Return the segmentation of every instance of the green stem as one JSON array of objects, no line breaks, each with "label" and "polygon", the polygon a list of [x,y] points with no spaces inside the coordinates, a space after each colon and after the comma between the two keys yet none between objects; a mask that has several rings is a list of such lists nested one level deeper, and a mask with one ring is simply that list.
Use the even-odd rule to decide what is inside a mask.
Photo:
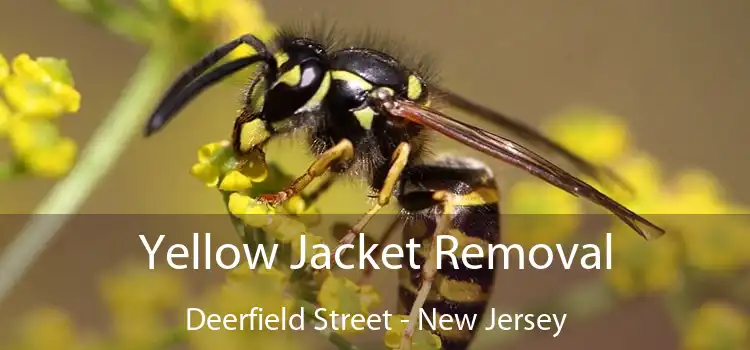
[{"label": "green stem", "polygon": [[168,52],[152,51],[142,60],[137,70],[110,113],[97,130],[81,155],[74,169],[52,189],[35,210],[29,222],[0,256],[0,304],[7,295],[37,257],[70,217],[77,212],[99,183],[111,169],[133,137],[138,134],[144,117],[170,76],[173,63]]}]

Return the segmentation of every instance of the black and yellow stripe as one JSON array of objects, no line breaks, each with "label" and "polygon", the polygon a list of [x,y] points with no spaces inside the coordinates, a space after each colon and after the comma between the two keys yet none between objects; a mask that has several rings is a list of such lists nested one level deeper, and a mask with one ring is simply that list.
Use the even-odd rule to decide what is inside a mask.
[{"label": "black and yellow stripe", "polygon": [[[410,172],[406,177],[405,186],[420,189],[405,192],[401,198],[402,205],[408,208],[412,205],[416,206],[419,197],[426,198],[422,194],[446,191],[453,194],[451,202],[438,202],[425,205],[418,211],[414,206],[409,212],[403,237],[405,243],[412,239],[422,244],[416,253],[415,262],[418,266],[424,266],[438,222],[448,209],[454,212],[449,232],[444,233],[456,238],[460,247],[456,250],[459,266],[454,267],[450,258],[443,257],[441,269],[437,271],[432,289],[423,307],[427,314],[432,315],[433,310],[439,315],[448,314],[463,318],[466,314],[469,318],[476,317],[475,328],[449,331],[438,329],[434,331],[442,340],[444,350],[462,350],[467,348],[481,324],[495,280],[494,271],[488,268],[489,257],[466,259],[474,265],[482,265],[481,269],[471,269],[461,264],[461,247],[472,242],[483,247],[498,243],[500,238],[499,205],[499,193],[490,172],[483,168],[460,167],[462,163],[452,162],[450,166],[440,165],[419,166],[419,170]],[[399,291],[399,313],[408,313],[414,303],[421,281],[422,271],[405,264],[400,272]]]}]

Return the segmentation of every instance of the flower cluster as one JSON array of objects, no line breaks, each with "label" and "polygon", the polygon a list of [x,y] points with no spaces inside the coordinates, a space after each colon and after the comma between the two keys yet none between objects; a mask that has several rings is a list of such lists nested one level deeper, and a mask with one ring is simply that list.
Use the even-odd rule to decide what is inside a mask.
[{"label": "flower cluster", "polygon": [[[296,300],[288,294],[289,276],[283,272],[274,268],[266,269],[262,267],[252,270],[247,266],[240,266],[230,273],[226,282],[218,288],[213,289],[200,298],[199,307],[207,313],[223,314],[239,314],[246,313],[256,307],[264,314],[282,315],[282,309],[295,310]],[[246,349],[249,344],[262,348],[302,349],[302,347],[297,338],[289,336],[290,329],[286,331],[256,330],[249,332],[223,330],[216,331],[204,328],[188,334],[188,341],[193,349]],[[291,312],[285,313],[288,317]]]},{"label": "flower cluster", "polygon": [[206,184],[207,187],[217,187],[223,191],[242,191],[250,189],[254,183],[258,183],[264,181],[268,174],[268,169],[261,153],[254,153],[246,157],[242,164],[239,164],[231,155],[229,151],[229,143],[225,141],[223,142],[215,142],[207,144],[199,148],[198,153],[198,162],[193,165],[190,170],[191,174]]},{"label": "flower cluster", "polygon": [[[668,234],[655,240],[647,241],[636,235],[623,223],[615,218],[609,231],[614,233],[612,252],[613,267],[603,274],[604,281],[621,297],[631,297],[642,293],[661,294],[668,298],[681,298],[692,295],[708,284],[701,278],[723,276],[728,289],[735,288],[734,281],[743,277],[750,261],[750,238],[746,235],[750,224],[745,215],[732,215],[748,213],[748,209],[727,199],[716,179],[705,171],[692,169],[679,172],[673,177],[667,177],[653,158],[633,146],[626,125],[621,119],[611,114],[589,110],[577,109],[553,119],[547,129],[561,144],[591,160],[610,165],[634,187],[634,195],[620,189],[598,186],[603,191],[633,210],[666,229]],[[685,349],[707,349],[712,348],[740,349],[748,347],[748,317],[736,305],[748,302],[745,296],[742,300],[724,300],[705,303],[695,310],[681,310],[694,314],[683,332]],[[523,182],[515,186],[526,189],[522,196],[511,196],[511,206],[537,209],[562,204],[539,189],[534,195],[528,188],[532,186]],[[690,308],[687,304],[679,308]]]},{"label": "flower cluster", "polygon": [[9,348],[13,348],[33,350],[81,350],[87,348],[88,344],[83,342],[80,338],[79,332],[70,316],[58,309],[52,308],[40,308],[25,316],[21,322],[18,336]]},{"label": "flower cluster", "polygon": [[750,316],[731,304],[720,301],[710,301],[703,304],[691,315],[685,334],[685,349],[690,350],[713,349],[747,349],[750,345]]},{"label": "flower cluster", "polygon": [[[524,179],[513,184],[506,195],[508,199],[507,213],[512,214],[507,221],[506,239],[511,243],[517,243],[527,247],[537,244],[544,244],[564,242],[574,236],[584,213],[583,201],[560,189],[535,179]],[[589,161],[599,164],[608,164],[623,156],[629,148],[630,135],[624,122],[619,118],[610,114],[583,108],[576,108],[551,118],[545,128],[547,133],[562,145]],[[530,214],[537,216],[529,219]]]},{"label": "flower cluster", "polygon": [[166,322],[168,313],[183,305],[187,299],[184,283],[178,274],[171,270],[146,270],[142,266],[125,264],[113,274],[105,277],[102,281],[101,288],[104,300],[108,308],[112,324],[112,330],[111,341],[115,341],[124,348],[151,348],[158,347],[168,340],[172,331]]},{"label": "flower cluster", "polygon": [[[746,266],[750,259],[750,240],[745,233],[750,224],[744,217],[730,215],[748,211],[725,199],[715,178],[703,171],[689,170],[679,173],[673,178],[666,179],[656,161],[650,155],[638,151],[631,141],[632,137],[622,119],[608,113],[587,109],[574,109],[551,119],[546,128],[551,136],[567,148],[597,163],[609,165],[633,187],[634,194],[617,187],[605,186],[590,181],[594,186],[607,193],[627,207],[666,228],[670,233],[660,239],[647,242],[630,231],[621,221],[614,219],[610,232],[618,232],[613,243],[614,257],[618,262],[605,277],[623,295],[632,295],[643,292],[660,292],[678,286],[684,266],[706,271],[726,271]],[[551,219],[544,219],[546,231],[525,225],[519,227],[509,224],[508,240],[515,242],[542,243],[546,240],[561,242],[572,235],[577,227],[579,215],[569,215],[583,213],[581,201],[560,190],[535,180],[525,180],[514,184],[509,193],[509,210],[514,213],[533,214],[569,214],[554,219],[557,225],[547,225]],[[603,212],[599,207],[590,212]],[[551,235],[549,227],[556,227]],[[534,221],[517,219],[521,222]]]},{"label": "flower cluster", "polygon": [[[207,1],[195,0],[169,0],[169,4],[173,10],[186,20],[194,24],[204,27],[217,28],[209,33],[213,33],[213,41],[222,43],[236,38],[247,33],[252,33],[263,41],[270,39],[275,32],[275,26],[266,19],[265,12],[260,3],[256,1],[234,0],[211,0]],[[229,54],[230,58],[242,57],[252,53],[252,48],[241,46]]]},{"label": "flower cluster", "polygon": [[[303,248],[307,253],[307,259],[322,251],[315,245],[325,244],[323,237],[310,232],[304,216],[318,213],[299,196],[295,196],[286,201],[282,208],[273,207],[255,199],[259,191],[254,191],[256,185],[261,185],[268,178],[269,168],[261,151],[246,154],[239,160],[234,157],[228,142],[214,142],[202,146],[198,152],[198,162],[192,166],[191,173],[208,187],[217,188],[226,194],[226,205],[229,213],[240,220],[248,228],[261,229],[264,233],[263,242],[273,242],[289,247],[297,262]],[[368,315],[380,302],[380,297],[373,287],[368,285],[359,285],[348,279],[334,275],[328,270],[320,270],[306,276],[307,280],[291,279],[288,266],[277,266],[270,275],[278,277],[278,281],[290,282],[285,288],[315,296],[315,300],[306,300],[325,308],[331,312]],[[354,327],[340,324],[341,333],[351,333]],[[300,247],[300,237],[304,233],[306,247]],[[247,271],[239,271],[243,275],[254,274]],[[336,324],[339,320],[330,319],[330,323]],[[282,291],[270,294],[284,294]]]},{"label": "flower cluster", "polygon": [[68,172],[76,160],[77,146],[74,140],[61,134],[58,125],[59,118],[63,115],[76,112],[80,109],[81,96],[74,86],[74,82],[65,60],[47,57],[32,58],[27,53],[17,55],[10,63],[0,54],[0,85],[4,98],[0,98],[0,137],[7,138],[13,152],[11,159],[0,160],[0,178],[8,178],[24,174],[42,177],[53,178],[63,176]]},{"label": "flower cluster", "polygon": [[[359,315],[368,316],[372,310],[380,304],[380,297],[374,287],[367,285],[361,286],[348,279],[328,274],[321,286],[317,296],[317,300],[320,306],[324,307],[330,312],[337,312],[338,314]],[[344,332],[358,332],[350,325],[343,325]],[[332,319],[329,321],[341,324],[340,320]],[[351,317],[347,320],[351,322]]]},{"label": "flower cluster", "polygon": [[580,200],[561,190],[542,181],[534,181],[524,180],[514,184],[507,192],[508,204],[505,209],[506,216],[505,221],[504,235],[508,243],[519,244],[528,249],[537,244],[547,244],[557,242],[562,242],[573,236],[580,220],[579,214],[583,211]]},{"label": "flower cluster", "polygon": [[[190,63],[216,46],[227,42],[247,33],[251,33],[264,41],[268,40],[276,33],[276,27],[267,19],[263,8],[259,1],[237,0],[138,0],[136,6],[130,6],[121,2],[106,0],[57,0],[61,6],[99,24],[113,32],[150,47],[165,48],[177,53],[179,58]],[[240,46],[228,55],[230,59],[250,54],[253,50],[246,46]]]}]

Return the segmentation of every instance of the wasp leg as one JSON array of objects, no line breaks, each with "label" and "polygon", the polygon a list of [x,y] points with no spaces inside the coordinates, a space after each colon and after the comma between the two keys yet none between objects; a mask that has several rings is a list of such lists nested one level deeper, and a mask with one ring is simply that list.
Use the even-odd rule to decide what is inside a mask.
[{"label": "wasp leg", "polygon": [[335,183],[339,179],[339,175],[335,173],[330,173],[320,185],[308,194],[303,194],[302,197],[304,199],[307,206],[313,206],[321,196],[325,194]]},{"label": "wasp leg", "polygon": [[413,336],[419,316],[420,310],[424,305],[431,290],[437,271],[437,246],[436,241],[438,236],[448,232],[450,228],[454,213],[454,208],[452,196],[449,192],[443,191],[438,191],[433,194],[433,199],[443,203],[443,212],[433,233],[429,251],[422,267],[420,286],[409,314],[409,322],[403,334],[400,350],[410,350]]},{"label": "wasp leg", "polygon": [[386,205],[390,202],[396,185],[403,171],[407,164],[411,150],[411,146],[405,142],[400,144],[394,152],[391,165],[383,185],[379,191],[377,201],[365,215],[357,221],[357,222],[338,243],[339,246],[343,244],[351,244],[355,239],[357,234],[362,231],[367,224],[372,218],[376,214]]},{"label": "wasp leg", "polygon": [[308,168],[305,174],[296,179],[283,190],[279,192],[271,194],[265,194],[260,196],[260,200],[272,205],[276,205],[300,193],[315,179],[325,174],[334,163],[339,162],[346,162],[353,158],[354,151],[352,143],[348,139],[343,139],[337,144],[320,155]]}]

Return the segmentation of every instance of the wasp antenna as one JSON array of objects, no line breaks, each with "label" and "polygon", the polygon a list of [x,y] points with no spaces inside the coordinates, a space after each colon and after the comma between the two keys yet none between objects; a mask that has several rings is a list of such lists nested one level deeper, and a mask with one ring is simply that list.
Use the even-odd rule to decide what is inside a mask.
[{"label": "wasp antenna", "polygon": [[[205,55],[197,62],[184,71],[180,75],[171,85],[150,117],[143,133],[147,137],[159,130],[171,119],[178,110],[203,90],[226,76],[235,72],[248,65],[262,60],[267,63],[266,77],[272,77],[276,76],[276,59],[269,53],[265,44],[255,36],[247,34],[239,37],[213,50]],[[255,55],[247,56],[245,61],[241,58],[223,65],[209,73],[210,77],[204,78],[200,76],[213,65],[225,57],[242,43],[251,47],[256,51]]]},{"label": "wasp antenna", "polygon": [[204,90],[236,72],[252,64],[263,60],[262,56],[255,56],[243,57],[224,64],[206,74],[201,76],[174,96],[162,103],[152,115],[147,124],[145,130],[145,135],[149,136],[162,127],[190,101]]}]

